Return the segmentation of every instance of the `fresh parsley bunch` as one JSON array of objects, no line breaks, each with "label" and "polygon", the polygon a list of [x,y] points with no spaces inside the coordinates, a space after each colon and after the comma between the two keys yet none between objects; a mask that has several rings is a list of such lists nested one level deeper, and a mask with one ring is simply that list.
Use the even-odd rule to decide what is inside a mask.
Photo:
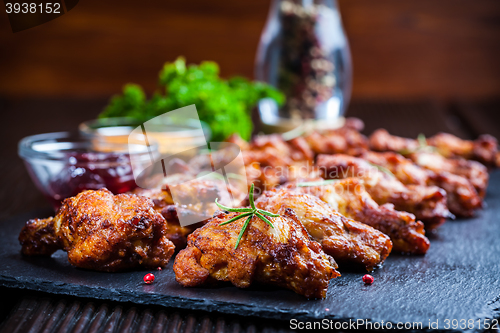
[{"label": "fresh parsley bunch", "polygon": [[160,89],[148,100],[142,88],[134,84],[126,84],[122,94],[113,97],[108,105],[99,116],[100,118],[117,117],[130,117],[142,122],[169,111],[192,104],[196,105],[201,120],[207,123],[212,130],[212,141],[222,141],[235,132],[240,134],[242,138],[249,139],[252,129],[251,110],[261,98],[273,98],[281,106],[284,101],[284,96],[279,91],[264,83],[250,81],[242,77],[236,77],[226,80],[219,77],[219,66],[214,62],[206,61],[199,64],[186,66],[185,58],[180,57],[172,63],[166,63],[159,74],[159,83]]}]

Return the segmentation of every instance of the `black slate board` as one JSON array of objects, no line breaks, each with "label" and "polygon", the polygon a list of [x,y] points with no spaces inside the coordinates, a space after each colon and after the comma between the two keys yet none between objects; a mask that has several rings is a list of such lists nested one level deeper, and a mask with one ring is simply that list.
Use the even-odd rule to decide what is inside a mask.
[{"label": "black slate board", "polygon": [[139,271],[123,273],[100,273],[73,268],[67,261],[65,252],[58,251],[50,258],[28,258],[21,256],[17,236],[24,222],[34,214],[28,214],[0,222],[0,285],[9,287],[30,289],[52,293],[147,304],[257,316],[287,320],[293,318],[304,320],[325,318],[342,320],[355,319],[369,319],[373,322],[421,322],[424,328],[437,320],[441,329],[446,328],[446,319],[474,320],[474,329],[478,329],[478,320],[499,318],[500,311],[500,172],[492,174],[486,201],[488,207],[478,213],[476,218],[466,220],[448,221],[436,233],[431,235],[431,248],[425,256],[409,256],[392,254],[383,266],[372,273],[376,281],[370,286],[364,285],[361,280],[364,271],[347,271],[340,269],[342,276],[331,281],[327,298],[323,300],[308,300],[290,291],[273,288],[252,288],[244,291],[228,285],[212,288],[183,288],[176,283],[172,269],[172,263],[162,271],[154,271],[157,280],[151,285],[143,284],[142,279],[147,271]]}]

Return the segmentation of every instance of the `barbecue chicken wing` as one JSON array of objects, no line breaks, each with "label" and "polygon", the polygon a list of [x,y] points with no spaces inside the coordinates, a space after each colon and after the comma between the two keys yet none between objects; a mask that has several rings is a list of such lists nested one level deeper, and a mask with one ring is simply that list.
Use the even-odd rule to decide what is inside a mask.
[{"label": "barbecue chicken wing", "polygon": [[339,179],[351,177],[359,178],[363,180],[363,184],[370,196],[379,204],[392,203],[397,210],[406,211],[415,214],[417,219],[423,221],[427,228],[431,229],[436,227],[445,222],[445,218],[454,216],[449,211],[446,205],[446,193],[443,189],[433,186],[409,185],[404,185],[392,175],[387,174],[363,159],[345,155],[338,154],[336,155],[319,155],[317,158],[317,166],[325,173],[323,178],[332,179]]},{"label": "barbecue chicken wing", "polygon": [[314,157],[314,153],[310,148],[304,138],[300,137],[285,141],[281,135],[275,134],[271,135],[258,136],[249,144],[245,144],[235,136],[230,137],[231,142],[238,144],[242,149],[246,168],[246,172],[248,180],[261,190],[270,189],[289,181],[299,178],[308,176],[312,169],[312,165]]},{"label": "barbecue chicken wing", "polygon": [[55,217],[41,220],[36,219],[28,221],[21,231],[19,238],[22,248],[22,252],[27,255],[51,255],[55,250],[62,249],[68,252],[68,261],[73,265],[82,268],[109,272],[130,269],[139,267],[148,268],[154,268],[166,265],[174,252],[174,245],[166,236],[166,226],[164,218],[154,210],[152,201],[148,198],[127,194],[114,195],[105,189],[95,191],[91,190],[82,192],[74,197],[65,200]]},{"label": "barbecue chicken wing", "polygon": [[[498,143],[496,139],[489,135],[481,135],[478,139],[473,141],[461,139],[451,134],[445,133],[440,133],[432,137],[425,139],[425,144],[435,148],[438,153],[444,157],[449,158],[463,158],[469,160],[476,160],[489,167],[498,167],[499,156],[498,151]],[[399,137],[390,134],[384,129],[379,129],[372,134],[369,139],[369,144],[372,150],[383,151],[407,152],[414,151],[422,147],[420,140]]]},{"label": "barbecue chicken wing", "polygon": [[478,161],[487,166],[492,167],[498,167],[497,161],[498,151],[498,144],[497,139],[490,135],[485,134],[478,137],[478,139],[473,141],[461,139],[451,134],[445,133],[440,133],[432,137],[431,137],[426,140],[428,145],[436,147],[438,152],[443,156],[448,158],[457,157],[461,157],[469,160],[470,159]]},{"label": "barbecue chicken wing", "polygon": [[334,211],[324,202],[314,196],[297,192],[283,187],[283,189],[267,191],[260,196],[256,203],[257,207],[271,212],[276,213],[283,207],[291,208],[296,214],[313,239],[321,244],[324,252],[330,255],[338,262],[344,261],[362,264],[369,270],[383,262],[389,254],[392,248],[392,243],[388,236],[365,224],[349,219]]},{"label": "barbecue chicken wing", "polygon": [[369,162],[386,168],[392,172],[400,182],[406,185],[421,185],[436,186],[444,189],[447,193],[447,205],[450,211],[456,216],[469,217],[473,215],[475,209],[481,208],[482,201],[473,185],[464,177],[460,176],[444,171],[432,171],[416,165],[413,161],[393,152],[376,152],[368,151],[359,156]]},{"label": "barbecue chicken wing", "polygon": [[340,152],[352,154],[361,152],[367,149],[367,139],[358,132],[363,129],[364,125],[362,121],[356,118],[347,118],[344,126],[338,129],[312,132],[304,137],[300,136],[286,141],[283,136],[277,134],[257,136],[251,143],[247,143],[236,135],[231,136],[227,141],[237,144],[243,152],[248,180],[262,191],[302,178],[318,177],[318,174],[313,165],[315,154],[320,153],[336,153]]},{"label": "barbecue chicken wing", "polygon": [[489,180],[489,176],[487,168],[482,164],[476,161],[460,158],[448,159],[434,152],[421,151],[417,151],[407,156],[418,165],[435,172],[446,172],[466,178],[475,188],[480,198],[484,198]]},{"label": "barbecue chicken wing", "polygon": [[[376,229],[389,236],[393,244],[393,250],[399,252],[415,254],[425,254],[429,248],[430,243],[425,234],[423,222],[415,221],[415,216],[410,213],[395,210],[393,204],[386,204],[379,206],[366,191],[361,180],[357,178],[347,178],[338,181],[333,184],[327,184],[319,186],[296,187],[294,191],[298,191],[316,196],[329,205],[333,210],[338,212],[344,216],[368,225]],[[288,188],[294,188],[295,184],[289,184]],[[318,182],[317,178],[314,182]]]},{"label": "barbecue chicken wing", "polygon": [[[483,136],[479,139],[473,142],[459,139],[449,134],[440,134],[426,140],[425,144],[433,145],[437,145],[436,152],[426,146],[422,147],[418,140],[403,138],[391,135],[386,130],[380,129],[372,134],[369,140],[371,149],[378,151],[394,151],[402,153],[407,156],[417,164],[432,171],[437,172],[443,171],[462,176],[469,180],[476,189],[482,199],[485,194],[489,176],[487,168],[482,164],[476,161],[465,159],[466,158],[475,158],[482,161],[490,166],[496,166],[496,160],[498,160],[496,139],[489,136]],[[482,147],[475,150],[482,151],[485,149],[490,153],[485,152],[476,154],[460,152],[460,147],[468,151],[474,151],[473,146]],[[486,159],[486,155],[491,156]],[[484,148],[486,146],[492,149]],[[470,148],[463,147],[464,145]]]},{"label": "barbecue chicken wing", "polygon": [[[238,205],[245,199],[245,195],[235,187],[226,184],[223,180],[215,179],[194,179],[187,175],[174,175],[169,179],[174,179],[181,182],[177,185],[161,185],[161,182],[155,189],[147,189],[137,188],[131,193],[147,197],[153,200],[155,210],[162,214],[166,221],[166,235],[175,245],[177,250],[184,248],[187,243],[187,236],[196,229],[208,221],[208,220],[218,208],[214,202],[217,197],[221,203],[228,206]],[[176,186],[175,194],[177,194],[175,203],[171,191],[171,186]],[[192,224],[181,226],[179,218],[190,223],[195,222]],[[166,179],[164,182],[170,182]]]},{"label": "barbecue chicken wing", "polygon": [[347,118],[344,126],[340,128],[332,130],[315,131],[305,136],[305,139],[315,154],[331,154],[342,153],[352,155],[358,154],[368,149],[368,141],[366,137],[360,133],[364,126],[363,122],[359,119],[355,118]]},{"label": "barbecue chicken wing", "polygon": [[252,218],[237,248],[235,246],[240,231],[247,219],[243,218],[222,226],[220,224],[236,216],[239,213],[226,213],[219,211],[207,224],[193,232],[188,238],[188,246],[177,255],[174,265],[174,270],[177,282],[186,287],[192,287],[216,281],[227,281],[240,288],[245,288],[254,283],[270,284],[285,287],[309,298],[325,298],[329,280],[340,275],[335,269],[337,267],[333,258],[324,253],[319,244],[310,240],[306,230],[292,210],[283,208],[279,212],[282,216],[269,218],[274,225],[274,229],[257,217]]}]

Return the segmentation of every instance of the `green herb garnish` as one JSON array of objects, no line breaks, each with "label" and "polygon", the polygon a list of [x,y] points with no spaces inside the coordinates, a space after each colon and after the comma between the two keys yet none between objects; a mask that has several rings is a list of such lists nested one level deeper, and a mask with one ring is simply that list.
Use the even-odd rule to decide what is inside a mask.
[{"label": "green herb garnish", "polygon": [[115,117],[130,117],[141,123],[162,114],[195,103],[200,119],[210,126],[213,142],[221,142],[234,133],[239,133],[243,139],[248,140],[252,131],[251,110],[261,98],[272,98],[281,106],[284,102],[284,95],[269,85],[259,82],[252,82],[242,77],[235,77],[225,80],[219,77],[219,67],[215,62],[207,61],[202,62],[198,65],[186,65],[185,58],[179,57],[173,62],[167,62],[159,74],[159,88],[149,100],[141,86],[133,84],[127,84],[124,88],[122,94],[112,98],[107,106],[99,116],[100,118]]},{"label": "green herb garnish", "polygon": [[394,174],[388,169],[385,167],[368,161],[369,164],[375,167],[379,170],[394,178],[396,178]]},{"label": "green herb garnish", "polygon": [[420,133],[417,138],[417,140],[419,144],[420,147],[426,147],[427,145],[427,143],[425,135],[422,133]]},{"label": "green herb garnish", "polygon": [[242,237],[249,224],[250,221],[255,215],[274,229],[274,226],[271,221],[264,216],[277,217],[281,215],[269,212],[265,210],[259,209],[255,206],[254,199],[254,184],[252,184],[250,190],[249,194],[250,208],[232,208],[224,206],[220,204],[215,200],[216,205],[222,210],[226,211],[233,212],[243,213],[232,218],[224,222],[219,224],[220,226],[225,225],[243,218],[247,217],[247,218],[238,236],[237,241],[235,247],[236,250]]},{"label": "green herb garnish", "polygon": [[419,145],[417,148],[413,149],[403,149],[397,152],[402,155],[407,155],[421,151],[428,151],[432,152],[436,151],[436,148],[427,144],[426,138],[424,134],[420,133],[417,138],[418,143]]}]

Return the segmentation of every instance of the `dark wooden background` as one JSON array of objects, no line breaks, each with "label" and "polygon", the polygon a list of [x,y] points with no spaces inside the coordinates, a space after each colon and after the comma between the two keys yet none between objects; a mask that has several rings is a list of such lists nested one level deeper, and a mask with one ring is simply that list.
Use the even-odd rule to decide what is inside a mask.
[{"label": "dark wooden background", "polygon": [[[223,77],[238,74],[252,77],[256,49],[266,18],[270,0],[189,0],[181,1],[149,0],[82,0],[73,10],[59,18],[41,26],[14,34],[10,30],[7,17],[0,4],[0,117],[2,128],[0,132],[0,219],[36,209],[47,209],[48,203],[34,186],[17,154],[17,142],[24,136],[46,132],[75,129],[80,122],[96,117],[111,94],[118,93],[125,82],[140,83],[151,93],[155,88],[157,74],[163,63],[183,54],[191,62],[214,60],[220,64]],[[465,138],[475,138],[478,134],[487,133],[500,137],[500,0],[339,0],[341,13],[352,50],[354,67],[353,100],[347,114],[366,120],[366,134],[381,126],[398,135],[414,136],[422,132],[429,136],[443,130]],[[114,327],[124,331],[132,327],[139,331],[230,332],[285,332],[289,324],[206,313],[179,312],[174,309],[144,307],[63,297],[0,288],[4,300],[0,304],[0,332],[51,331],[103,331]]]},{"label": "dark wooden background", "polygon": [[[0,12],[0,96],[108,96],[119,91],[123,84],[130,81],[144,85],[149,92],[154,91],[157,74],[163,63],[183,54],[191,62],[214,60],[220,63],[224,77],[239,73],[252,78],[255,53],[271,0],[195,0],[175,1],[153,0],[82,0],[72,11],[49,23],[15,34],[11,32],[5,12]],[[448,101],[456,98],[467,99],[486,99],[500,96],[500,0],[339,0],[340,8],[352,50],[354,66],[353,98],[411,98],[430,97]]]}]

